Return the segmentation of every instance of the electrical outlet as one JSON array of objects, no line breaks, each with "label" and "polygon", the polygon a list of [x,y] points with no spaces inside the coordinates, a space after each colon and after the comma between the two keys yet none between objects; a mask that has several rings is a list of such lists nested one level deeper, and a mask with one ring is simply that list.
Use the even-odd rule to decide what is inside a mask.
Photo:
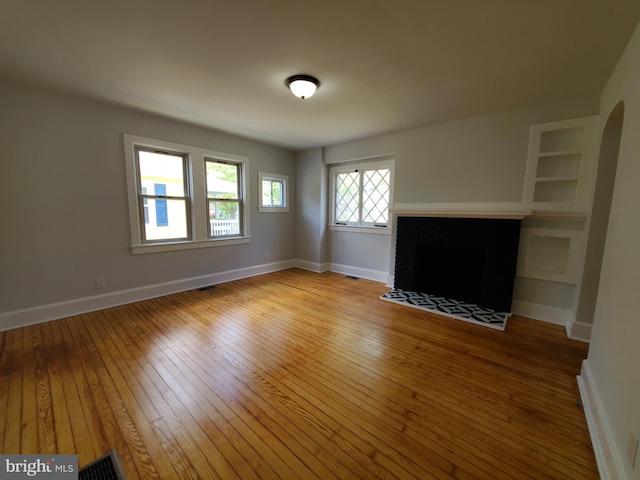
[{"label": "electrical outlet", "polygon": [[95,288],[98,289],[102,289],[106,287],[106,281],[104,277],[97,277],[95,280]]},{"label": "electrical outlet", "polygon": [[627,452],[630,463],[632,468],[635,468],[635,464],[638,456],[639,440],[635,436],[633,432],[630,432],[628,445]]},{"label": "electrical outlet", "polygon": [[268,252],[267,251],[264,255],[264,259],[267,260],[271,259],[270,258],[270,256]]}]

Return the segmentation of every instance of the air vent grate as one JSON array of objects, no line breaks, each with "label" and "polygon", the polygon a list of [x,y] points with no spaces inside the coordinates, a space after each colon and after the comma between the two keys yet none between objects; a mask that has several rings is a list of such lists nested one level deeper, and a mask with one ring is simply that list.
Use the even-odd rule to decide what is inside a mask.
[{"label": "air vent grate", "polygon": [[123,472],[115,450],[113,450],[92,462],[82,467],[79,472],[79,480],[125,480]]}]

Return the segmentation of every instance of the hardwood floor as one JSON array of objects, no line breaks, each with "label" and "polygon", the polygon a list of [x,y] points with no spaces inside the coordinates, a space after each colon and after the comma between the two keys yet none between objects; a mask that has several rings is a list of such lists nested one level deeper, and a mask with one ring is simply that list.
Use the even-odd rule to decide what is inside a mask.
[{"label": "hardwood floor", "polygon": [[575,379],[588,345],[566,339],[564,328],[515,316],[510,319],[505,333],[378,300],[388,289],[379,283],[293,269],[88,314],[0,333],[0,453],[78,453],[81,466],[115,448],[127,478],[276,479],[596,479],[598,474]]}]

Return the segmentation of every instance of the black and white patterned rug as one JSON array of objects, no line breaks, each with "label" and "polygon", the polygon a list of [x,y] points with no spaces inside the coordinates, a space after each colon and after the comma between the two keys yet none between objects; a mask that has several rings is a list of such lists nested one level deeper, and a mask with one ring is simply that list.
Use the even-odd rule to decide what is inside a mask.
[{"label": "black and white patterned rug", "polygon": [[424,293],[393,289],[380,297],[383,300],[408,306],[419,309],[436,313],[457,319],[499,330],[504,331],[510,313],[500,312],[478,306],[478,305],[431,295]]}]

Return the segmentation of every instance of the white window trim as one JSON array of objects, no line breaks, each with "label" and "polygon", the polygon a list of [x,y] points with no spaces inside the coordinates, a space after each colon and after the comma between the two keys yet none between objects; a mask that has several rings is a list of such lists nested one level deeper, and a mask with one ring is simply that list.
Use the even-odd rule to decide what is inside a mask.
[{"label": "white window trim", "polygon": [[[285,175],[268,173],[262,172],[258,172],[258,212],[289,212],[289,177]],[[280,207],[274,206],[262,206],[262,200],[263,196],[262,183],[263,179],[274,179],[283,181],[284,188],[283,197],[284,205]]]},{"label": "white window trim", "polygon": [[330,231],[348,232],[351,233],[370,234],[391,235],[391,226],[383,227],[379,227],[361,226],[351,225],[329,224],[328,227]]},{"label": "white window trim", "polygon": [[[341,163],[330,168],[330,217],[329,230],[334,231],[357,233],[371,233],[376,234],[391,235],[391,207],[393,203],[394,168],[395,162],[395,158],[391,156],[387,158],[369,162],[363,161],[358,161]],[[361,170],[379,169],[387,167],[390,171],[390,183],[388,223],[386,227],[380,227],[353,225],[347,225],[337,224],[335,218],[335,198],[336,180],[337,174],[341,173],[350,172],[356,169]]]},{"label": "white window trim", "polygon": [[[238,187],[238,198],[232,199],[217,198],[209,197],[208,182],[205,175],[205,209],[208,216],[211,201],[227,201],[237,203],[240,214],[240,217],[243,221],[246,217],[245,211],[246,205],[244,201],[245,188],[242,186],[246,184],[243,180],[244,170],[245,165],[241,162],[231,162],[227,159],[223,159],[219,157],[206,157],[204,162],[205,170],[208,162],[227,165],[231,165],[236,168],[236,171],[239,171],[237,189]],[[207,235],[208,239],[238,238],[238,235],[224,235],[212,236],[210,230],[210,224],[207,222]],[[244,222],[239,231],[244,232],[243,228],[245,224]]]},{"label": "white window trim", "polygon": [[[249,167],[249,157],[217,151],[155,139],[127,134],[123,134],[131,240],[131,254],[143,254],[251,243],[248,216],[249,194],[247,178]],[[134,146],[140,146],[187,154],[190,176],[188,180],[191,193],[191,225],[192,239],[185,241],[181,241],[161,243],[143,243],[137,189],[138,182]],[[244,235],[238,237],[208,238],[208,217],[205,186],[205,158],[224,160],[242,164],[240,181],[243,194],[243,229]]]}]

